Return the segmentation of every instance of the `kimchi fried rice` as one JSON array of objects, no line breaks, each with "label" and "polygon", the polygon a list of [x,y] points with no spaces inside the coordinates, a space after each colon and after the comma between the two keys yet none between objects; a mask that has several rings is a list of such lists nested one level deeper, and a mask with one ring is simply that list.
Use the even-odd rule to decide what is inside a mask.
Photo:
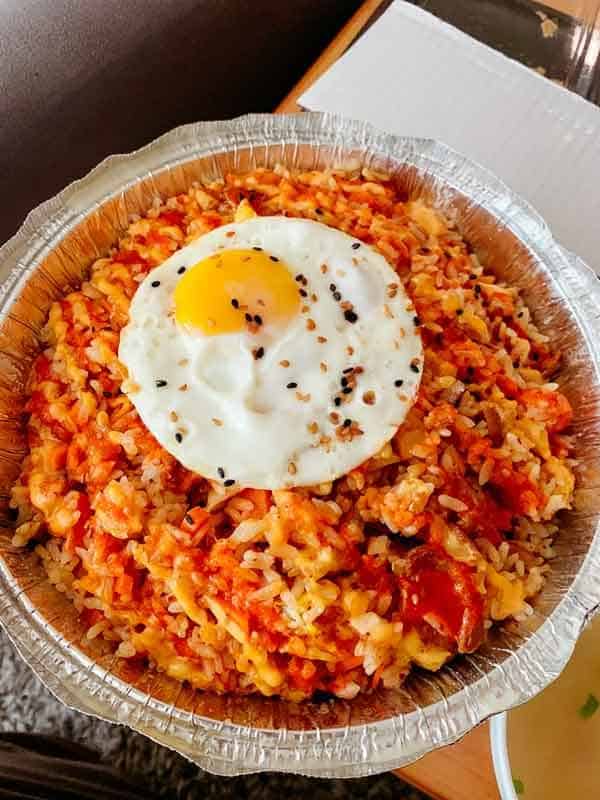
[{"label": "kimchi fried rice", "polygon": [[[481,264],[452,221],[420,201],[408,201],[388,177],[369,172],[313,171],[300,173],[278,168],[231,175],[154,204],[144,217],[133,218],[115,249],[92,265],[89,280],[51,306],[42,349],[32,368],[26,408],[28,453],[10,502],[18,512],[14,544],[35,547],[52,583],[71,600],[85,624],[88,638],[103,637],[120,657],[139,661],[203,690],[281,696],[298,702],[320,691],[346,699],[376,687],[398,688],[414,665],[435,671],[456,654],[475,651],[495,621],[526,618],[550,568],[556,513],[571,506],[575,480],[568,430],[573,411],[555,381],[561,357],[537,328],[517,289],[501,282]],[[304,217],[341,229],[377,249],[394,268],[416,308],[425,356],[421,387],[414,405],[390,442],[364,464],[332,483],[272,492],[236,486],[229,490],[185,469],[154,440],[121,387],[126,372],[117,357],[121,329],[128,323],[128,308],[140,282],[178,249],[217,227],[253,214]]]}]

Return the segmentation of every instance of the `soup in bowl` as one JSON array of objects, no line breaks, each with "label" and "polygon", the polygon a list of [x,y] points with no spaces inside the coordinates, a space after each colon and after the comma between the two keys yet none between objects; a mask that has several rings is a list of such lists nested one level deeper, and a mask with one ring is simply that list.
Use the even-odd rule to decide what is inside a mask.
[{"label": "soup in bowl", "polygon": [[594,798],[600,795],[600,619],[596,618],[583,633],[566,668],[556,681],[531,701],[492,721],[492,748],[496,773],[503,800],[560,800],[573,797]]}]

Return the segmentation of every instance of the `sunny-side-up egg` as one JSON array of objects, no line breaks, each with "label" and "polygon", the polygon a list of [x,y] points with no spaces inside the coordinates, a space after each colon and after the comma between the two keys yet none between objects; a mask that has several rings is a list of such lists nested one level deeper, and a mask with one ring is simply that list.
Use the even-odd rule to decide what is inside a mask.
[{"label": "sunny-side-up egg", "polygon": [[128,324],[121,334],[119,356],[129,373],[126,389],[141,418],[157,440],[187,468],[224,484],[267,489],[318,484],[344,475],[381,449],[405,418],[417,392],[422,366],[422,345],[413,308],[394,271],[377,251],[340,231],[313,221],[280,217],[259,217],[220,227],[182,249],[148,274],[132,300]]}]

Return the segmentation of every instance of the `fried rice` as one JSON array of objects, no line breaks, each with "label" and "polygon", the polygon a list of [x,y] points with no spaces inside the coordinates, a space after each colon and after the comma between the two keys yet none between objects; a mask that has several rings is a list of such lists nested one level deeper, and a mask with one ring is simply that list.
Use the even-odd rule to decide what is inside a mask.
[{"label": "fried rice", "polygon": [[[133,219],[112,252],[93,263],[89,279],[51,307],[43,347],[32,368],[26,412],[27,456],[10,502],[18,514],[14,545],[35,547],[52,583],[70,598],[86,626],[88,638],[104,637],[119,657],[138,661],[202,690],[282,696],[297,702],[323,691],[348,700],[363,690],[399,687],[414,664],[435,671],[456,654],[475,651],[496,621],[527,616],[550,568],[556,513],[571,506],[574,487],[572,450],[568,435],[572,409],[555,381],[561,357],[538,330],[516,287],[505,285],[480,263],[451,220],[418,200],[409,201],[388,177],[370,172],[313,171],[292,173],[283,168],[231,175],[154,204],[145,216]],[[129,304],[141,280],[175,251],[214,228],[254,213],[309,218],[342,230],[379,250],[393,267],[415,306],[426,357],[417,401],[390,442],[363,465],[331,484],[274,492],[237,487],[230,491],[185,469],[156,442],[121,389],[127,373],[117,357],[120,330],[127,324]]]}]

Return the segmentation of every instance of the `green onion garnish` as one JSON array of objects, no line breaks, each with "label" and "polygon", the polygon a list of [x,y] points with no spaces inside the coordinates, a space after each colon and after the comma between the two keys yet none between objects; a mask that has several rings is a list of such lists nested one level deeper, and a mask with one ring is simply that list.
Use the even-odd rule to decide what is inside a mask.
[{"label": "green onion garnish", "polygon": [[588,719],[593,716],[598,709],[600,705],[600,703],[594,694],[590,693],[587,698],[584,704],[579,708],[578,713],[582,719]]},{"label": "green onion garnish", "polygon": [[523,781],[517,778],[513,778],[513,783],[515,791],[517,795],[521,795],[524,794],[524,785]]}]

